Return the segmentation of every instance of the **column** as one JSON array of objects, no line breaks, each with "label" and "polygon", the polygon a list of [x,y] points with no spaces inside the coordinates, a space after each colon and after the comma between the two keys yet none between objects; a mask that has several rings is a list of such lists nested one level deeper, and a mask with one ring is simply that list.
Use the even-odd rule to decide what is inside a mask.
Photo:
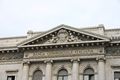
[{"label": "column", "polygon": [[79,64],[78,60],[73,60],[72,73],[72,80],[79,80]]},{"label": "column", "polygon": [[46,64],[46,71],[45,76],[45,80],[52,80],[52,65],[51,61],[47,61]]},{"label": "column", "polygon": [[105,80],[105,64],[104,59],[99,59],[98,62],[98,80]]},{"label": "column", "polygon": [[24,64],[23,62],[23,69],[22,80],[28,80],[29,76],[29,62],[25,62]]},{"label": "column", "polygon": [[29,80],[32,80],[32,76],[29,76]]}]

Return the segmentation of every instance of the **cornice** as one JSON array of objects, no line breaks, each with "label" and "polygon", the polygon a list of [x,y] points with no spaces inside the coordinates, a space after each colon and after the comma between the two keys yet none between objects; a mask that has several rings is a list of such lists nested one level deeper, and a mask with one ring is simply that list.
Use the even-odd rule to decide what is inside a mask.
[{"label": "cornice", "polygon": [[29,47],[42,46],[54,46],[59,45],[57,46],[61,45],[65,45],[78,44],[82,44],[91,43],[95,43],[104,42],[102,43],[107,42],[109,42],[109,40],[97,40],[99,41],[95,40],[97,41],[86,41],[76,42],[72,42],[60,43],[47,44],[39,44],[33,45],[29,45],[17,46],[20,47]]},{"label": "cornice", "polygon": [[110,32],[116,31],[120,31],[120,28],[115,28],[117,29],[105,29],[105,31],[112,31]]},{"label": "cornice", "polygon": [[1,48],[0,51],[2,53],[16,52],[20,52],[22,48],[22,51],[27,50],[31,50],[46,49],[52,49],[56,48],[54,49],[61,48],[76,47],[82,47],[97,46],[102,46],[107,47],[111,46],[109,47],[116,46],[120,46],[120,41],[111,41],[102,40],[98,41],[90,41],[76,42],[68,43],[64,43],[56,44],[58,43],[54,44],[43,44],[31,45],[21,46],[7,47]]},{"label": "cornice", "polygon": [[0,64],[22,64],[23,62],[23,60],[0,60]]},{"label": "cornice", "polygon": [[14,39],[25,38],[27,39],[27,36],[17,36],[15,37],[6,37],[0,38],[0,40],[9,39]]},{"label": "cornice", "polygon": [[6,53],[13,52],[19,52],[27,50],[32,50],[45,49],[51,49],[64,48],[73,47],[71,48],[76,47],[83,47],[87,46],[85,47],[94,46],[105,46],[107,42],[108,45],[109,41],[107,40],[102,40],[96,41],[98,40],[94,41],[85,41],[77,42],[73,42],[69,43],[71,42],[66,43],[62,43],[48,44],[42,44],[28,45],[21,46],[11,47],[4,48],[0,49],[0,52],[4,53],[8,52]]},{"label": "cornice", "polygon": [[[81,29],[75,28],[64,24],[60,24],[62,25],[59,25],[56,27],[50,30],[43,32],[39,34],[39,32],[35,32],[37,33],[38,33],[38,34],[32,37],[27,39],[27,36],[12,37],[4,38],[0,38],[0,40],[5,39],[13,39],[22,38],[26,38],[25,40],[19,43],[15,46],[1,47],[0,48],[0,52],[3,53],[16,52],[20,52],[20,50],[24,51],[25,50],[30,50],[45,49],[51,49],[56,48],[54,49],[60,48],[75,47],[81,47],[96,46],[104,46],[102,47],[111,46],[120,46],[120,41],[113,41],[109,39],[111,38],[106,37],[106,36],[93,33],[85,31],[82,29],[87,29],[87,28],[85,28]],[[24,43],[27,43],[31,41],[35,40],[44,36],[46,37],[46,35],[51,34],[51,33],[60,29],[62,29],[62,28],[72,31],[78,32],[79,33],[83,33],[83,35],[85,34],[86,36],[90,36],[88,35],[95,37],[99,38],[97,39],[101,38],[102,40],[87,41],[73,42],[59,43],[55,43],[51,44],[53,43],[45,44],[47,43],[43,44],[45,43],[41,44],[30,44],[24,45]],[[115,30],[119,31],[120,29],[105,29],[105,31],[117,31]],[[104,28],[104,26],[97,26],[99,27],[95,27],[98,28]],[[94,26],[93,28],[95,28]],[[88,30],[89,29],[90,29],[89,27]]]},{"label": "cornice", "polygon": [[11,48],[6,48],[0,49],[0,51],[5,51],[14,50],[18,50],[18,48],[16,47],[13,48],[9,47]]}]

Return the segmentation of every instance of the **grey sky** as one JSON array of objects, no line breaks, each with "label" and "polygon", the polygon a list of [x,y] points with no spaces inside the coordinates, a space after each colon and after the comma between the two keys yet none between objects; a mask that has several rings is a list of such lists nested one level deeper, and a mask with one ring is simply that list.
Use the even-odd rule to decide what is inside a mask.
[{"label": "grey sky", "polygon": [[78,28],[97,26],[99,24],[104,24],[105,26],[105,28],[120,28],[120,0],[0,0],[0,37],[13,36],[26,35],[26,33],[28,30],[39,31],[43,31],[51,29],[61,24],[64,24],[72,26]]}]

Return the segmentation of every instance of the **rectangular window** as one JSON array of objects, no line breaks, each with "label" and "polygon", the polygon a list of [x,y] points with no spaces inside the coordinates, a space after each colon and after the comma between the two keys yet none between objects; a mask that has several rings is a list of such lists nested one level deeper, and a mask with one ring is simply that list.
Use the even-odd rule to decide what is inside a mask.
[{"label": "rectangular window", "polygon": [[89,80],[89,76],[88,75],[84,75],[84,80]]},{"label": "rectangular window", "polygon": [[17,80],[17,76],[18,70],[7,70],[6,73],[6,80]]},{"label": "rectangular window", "polygon": [[120,80],[120,72],[114,72],[114,80]]},{"label": "rectangular window", "polygon": [[7,76],[7,80],[15,80],[15,76]]},{"label": "rectangular window", "polygon": [[84,75],[84,80],[94,80],[94,75]]}]

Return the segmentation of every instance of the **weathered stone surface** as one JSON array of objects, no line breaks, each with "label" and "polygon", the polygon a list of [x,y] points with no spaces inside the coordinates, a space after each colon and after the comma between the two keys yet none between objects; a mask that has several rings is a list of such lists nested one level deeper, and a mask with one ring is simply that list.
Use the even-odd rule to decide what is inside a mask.
[{"label": "weathered stone surface", "polygon": [[23,57],[24,53],[0,53],[0,60],[10,60],[19,59],[23,59]]},{"label": "weathered stone surface", "polygon": [[120,55],[120,47],[107,47],[106,50],[106,54],[109,55]]},{"label": "weathered stone surface", "polygon": [[78,48],[80,49],[77,48],[75,49],[65,49],[63,50],[59,49],[55,50],[57,49],[50,50],[46,50],[40,51],[42,50],[38,51],[31,51],[25,52],[24,57],[25,58],[43,58],[58,57],[65,57],[70,56],[68,57],[73,56],[81,56],[85,55],[83,56],[88,55],[90,56],[95,55],[104,54],[104,48]]},{"label": "weathered stone surface", "polygon": [[[0,80],[7,80],[7,76],[15,76],[15,80],[35,80],[33,79],[42,80],[58,80],[58,72],[63,69],[67,71],[68,80],[83,80],[85,79],[84,75],[87,75],[84,73],[86,69],[92,69],[93,71],[92,75],[93,75],[94,80],[114,80],[114,73],[115,71],[120,72],[120,48],[119,44],[120,30],[115,30],[117,29],[111,30],[106,30],[103,25],[99,25],[99,26],[95,28],[77,29],[64,25],[60,25],[60,26],[46,32],[28,32],[28,37],[20,37],[8,38],[0,39]],[[34,75],[36,71],[41,71],[43,75],[36,75],[38,76],[42,76],[42,78],[41,79],[35,78],[33,78],[33,74]],[[111,37],[115,36],[115,40],[117,41],[112,43],[113,38]],[[81,46],[79,45],[83,42],[87,44]],[[74,47],[74,45],[70,47],[69,44],[73,44],[76,43]],[[45,48],[44,49],[41,47],[45,46]],[[109,45],[111,47],[105,47]],[[63,46],[60,48],[58,47]],[[12,49],[15,48],[15,50]]]}]

